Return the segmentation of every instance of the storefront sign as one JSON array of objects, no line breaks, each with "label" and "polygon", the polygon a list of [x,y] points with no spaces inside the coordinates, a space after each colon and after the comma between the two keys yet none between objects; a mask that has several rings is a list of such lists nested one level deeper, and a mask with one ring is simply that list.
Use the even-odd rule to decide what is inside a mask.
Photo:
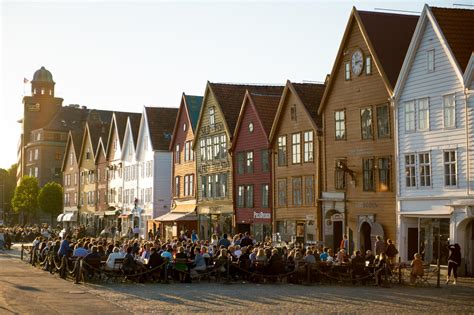
[{"label": "storefront sign", "polygon": [[254,212],[254,219],[271,219],[271,213],[259,212]]},{"label": "storefront sign", "polygon": [[378,206],[377,202],[369,201],[365,201],[363,202],[358,202],[354,205],[358,208],[371,209],[378,208]]}]

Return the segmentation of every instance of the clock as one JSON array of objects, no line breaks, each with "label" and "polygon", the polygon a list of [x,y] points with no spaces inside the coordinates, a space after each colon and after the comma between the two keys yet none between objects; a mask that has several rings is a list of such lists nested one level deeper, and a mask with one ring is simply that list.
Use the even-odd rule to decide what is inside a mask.
[{"label": "clock", "polygon": [[354,74],[354,75],[358,76],[362,73],[363,65],[363,54],[361,50],[359,49],[358,49],[352,54],[351,63],[352,71]]},{"label": "clock", "polygon": [[252,133],[254,129],[253,123],[251,121],[248,126],[249,132]]}]

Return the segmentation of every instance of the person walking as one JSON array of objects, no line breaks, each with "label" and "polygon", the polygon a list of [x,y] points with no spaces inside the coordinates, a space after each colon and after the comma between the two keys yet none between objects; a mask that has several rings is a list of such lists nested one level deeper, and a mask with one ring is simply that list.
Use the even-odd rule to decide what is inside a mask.
[{"label": "person walking", "polygon": [[385,246],[381,236],[379,235],[376,236],[375,249],[375,255],[377,256],[383,253],[385,253]]},{"label": "person walking", "polygon": [[456,285],[457,279],[457,269],[459,265],[460,267],[461,261],[461,252],[459,244],[455,243],[457,244],[452,244],[447,246],[448,250],[449,250],[448,263],[448,273],[447,277],[446,284],[449,284],[452,270],[454,278],[453,284]]},{"label": "person walking", "polygon": [[391,239],[387,239],[387,246],[386,251],[385,251],[388,258],[388,262],[391,267],[394,266],[396,261],[395,258],[398,253],[398,251]]}]

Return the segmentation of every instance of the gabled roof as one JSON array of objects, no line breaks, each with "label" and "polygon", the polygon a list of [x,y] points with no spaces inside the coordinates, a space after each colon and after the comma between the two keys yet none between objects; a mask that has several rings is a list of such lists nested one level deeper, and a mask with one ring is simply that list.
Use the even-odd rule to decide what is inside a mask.
[{"label": "gabled roof", "polygon": [[133,139],[134,143],[137,144],[137,141],[140,127],[141,115],[139,114],[135,114],[137,115],[129,115],[128,117],[130,121],[130,123]]},{"label": "gabled roof", "polygon": [[464,72],[469,61],[471,54],[474,50],[474,10],[455,8],[449,8],[429,7],[435,18],[445,38],[448,43],[455,58],[459,65],[462,72]]},{"label": "gabled roof", "polygon": [[281,97],[269,137],[269,141],[272,142],[279,126],[279,122],[282,116],[286,102],[287,96],[291,93],[295,95],[298,101],[302,104],[308,115],[316,131],[321,130],[321,118],[316,109],[319,107],[322,97],[325,92],[325,84],[305,83],[293,83],[288,80]]},{"label": "gabled roof", "polygon": [[[237,137],[240,130],[242,126],[242,122],[244,118],[244,114],[247,106],[253,107],[256,112],[257,119],[257,123],[259,123],[266,135],[267,139],[268,139],[275,116],[277,111],[281,96],[281,93],[277,94],[263,94],[251,93],[250,94],[248,90],[245,95],[236,126],[233,137],[234,139]],[[235,141],[232,142],[231,150],[233,150],[234,144],[235,146]],[[281,89],[283,92],[283,87]]]},{"label": "gabled roof", "polygon": [[172,135],[173,129],[175,122],[178,109],[176,108],[150,107],[145,107],[148,129],[149,127],[149,134],[153,150],[168,150]]},{"label": "gabled roof", "polygon": [[104,137],[107,138],[110,129],[110,125],[112,117],[113,112],[109,111],[97,111],[97,115],[91,110],[90,117],[87,122],[88,127],[89,125],[90,139],[91,143],[94,154],[97,152],[97,148],[99,144],[100,137]]},{"label": "gabled roof", "polygon": [[56,131],[68,132],[70,130],[78,130],[82,131],[87,120],[89,115],[90,110],[78,107],[69,106],[65,106],[60,108],[47,125],[41,128],[45,130]]},{"label": "gabled roof", "polygon": [[191,123],[193,130],[193,132],[195,132],[200,112],[202,105],[203,97],[201,96],[187,95],[183,93],[188,114],[189,119]]},{"label": "gabled roof", "polygon": [[331,73],[329,77],[325,91],[317,113],[321,114],[323,110],[331,89],[344,54],[344,49],[348,40],[353,23],[357,23],[365,40],[373,59],[374,64],[379,71],[384,81],[385,86],[388,92],[392,93],[394,88],[415,28],[418,20],[418,16],[366,11],[359,11],[354,7],[349,18]]},{"label": "gabled roof", "polygon": [[68,160],[70,155],[68,154],[70,150],[73,150],[74,154],[75,162],[77,163],[80,152],[81,146],[82,137],[82,133],[77,130],[70,130],[68,134],[65,151],[63,158],[61,170],[64,172],[66,166],[67,160]]},{"label": "gabled roof", "polygon": [[[245,94],[247,90],[251,93],[270,94],[281,94],[281,90],[282,86],[274,85],[275,86],[265,85],[254,85],[238,84],[216,83],[208,82],[203,102],[204,103],[209,92],[212,92],[217,102],[224,117],[224,124],[229,134],[229,138],[233,136],[238,118]],[[198,135],[202,116],[202,111],[201,111],[197,125],[195,135]]]},{"label": "gabled roof", "polygon": [[472,52],[471,56],[465,71],[463,78],[464,83],[464,87],[469,89],[474,79],[474,52]]},{"label": "gabled roof", "polygon": [[96,164],[98,163],[98,160],[100,156],[100,154],[103,154],[107,159],[105,146],[104,144],[104,140],[102,140],[107,138],[100,137],[98,143],[97,150],[95,153],[94,159]]}]

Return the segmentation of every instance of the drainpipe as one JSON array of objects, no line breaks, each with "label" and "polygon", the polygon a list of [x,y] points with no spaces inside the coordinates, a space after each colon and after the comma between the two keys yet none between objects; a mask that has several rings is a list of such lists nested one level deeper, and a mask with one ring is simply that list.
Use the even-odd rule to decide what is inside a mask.
[{"label": "drainpipe", "polygon": [[470,167],[469,148],[469,120],[468,99],[468,88],[466,87],[463,92],[464,92],[465,112],[465,124],[466,140],[466,144],[467,174],[467,196],[471,195],[470,171]]}]

